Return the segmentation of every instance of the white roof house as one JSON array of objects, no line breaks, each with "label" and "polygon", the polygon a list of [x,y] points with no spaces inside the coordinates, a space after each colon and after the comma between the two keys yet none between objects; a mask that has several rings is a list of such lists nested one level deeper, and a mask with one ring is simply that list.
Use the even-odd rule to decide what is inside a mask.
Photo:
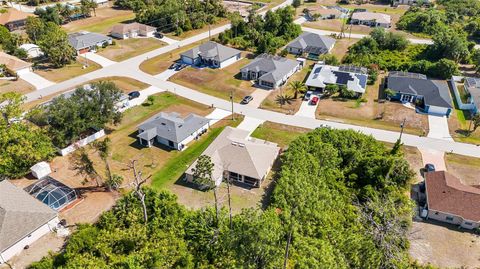
[{"label": "white roof house", "polygon": [[30,168],[32,175],[38,179],[42,178],[50,174],[51,173],[51,169],[49,164],[46,162],[39,162]]},{"label": "white roof house", "polygon": [[22,44],[22,45],[18,47],[26,51],[29,58],[35,58],[43,55],[43,53],[38,45],[34,44]]},{"label": "white roof house", "polygon": [[354,24],[359,24],[366,25],[374,27],[382,27],[387,28],[391,27],[391,16],[386,14],[381,13],[364,11],[365,12],[354,12],[351,17],[351,23]]},{"label": "white roof house", "polygon": [[309,88],[323,89],[329,84],[344,85],[350,90],[355,92],[359,94],[363,94],[366,89],[368,76],[366,68],[361,68],[349,66],[333,66],[317,63],[313,68],[305,84]]}]

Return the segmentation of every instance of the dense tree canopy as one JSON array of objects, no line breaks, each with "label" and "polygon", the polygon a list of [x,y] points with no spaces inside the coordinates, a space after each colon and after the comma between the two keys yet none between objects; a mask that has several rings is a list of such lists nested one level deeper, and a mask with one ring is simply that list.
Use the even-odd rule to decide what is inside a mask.
[{"label": "dense tree canopy", "polygon": [[229,44],[244,49],[252,49],[259,53],[265,52],[275,54],[277,49],[285,45],[291,40],[297,37],[301,32],[301,27],[293,22],[294,20],[295,11],[292,7],[288,6],[287,7],[278,9],[274,12],[268,11],[264,17],[257,15],[253,12],[248,16],[248,20],[244,21],[237,13],[231,16],[232,28],[218,35],[220,43]]},{"label": "dense tree canopy", "polygon": [[[282,268],[286,256],[289,268],[409,268],[407,232],[412,211],[409,200],[404,193],[412,172],[400,153],[393,154],[382,144],[369,137],[353,131],[336,131],[323,128],[316,130],[295,140],[282,157],[282,167],[268,207],[264,210],[246,209],[234,216],[231,229],[229,224],[227,211],[222,209],[218,226],[213,208],[198,210],[187,210],[176,202],[176,197],[166,191],[156,192],[146,188],[146,204],[149,218],[147,224],[143,222],[142,207],[139,200],[133,192],[121,199],[113,209],[103,214],[98,223],[91,225],[82,225],[72,236],[63,252],[33,264],[31,268],[150,268]],[[285,255],[287,242],[289,242],[289,255]]]}]

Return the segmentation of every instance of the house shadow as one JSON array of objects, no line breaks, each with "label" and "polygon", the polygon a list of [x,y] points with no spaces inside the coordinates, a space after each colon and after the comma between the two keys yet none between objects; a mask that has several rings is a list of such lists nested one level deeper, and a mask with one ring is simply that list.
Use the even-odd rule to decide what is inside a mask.
[{"label": "house shadow", "polygon": [[480,231],[474,229],[472,230],[462,228],[458,225],[455,225],[431,219],[426,219],[423,218],[419,219],[413,219],[413,222],[420,223],[425,223],[431,225],[433,225],[445,228],[452,231],[471,234],[476,236],[480,236]]},{"label": "house shadow", "polygon": [[280,156],[275,161],[272,167],[272,178],[270,184],[266,187],[263,195],[260,201],[260,205],[263,211],[264,210],[270,205],[271,200],[271,196],[276,185],[276,183],[280,176],[281,166],[282,165]]}]

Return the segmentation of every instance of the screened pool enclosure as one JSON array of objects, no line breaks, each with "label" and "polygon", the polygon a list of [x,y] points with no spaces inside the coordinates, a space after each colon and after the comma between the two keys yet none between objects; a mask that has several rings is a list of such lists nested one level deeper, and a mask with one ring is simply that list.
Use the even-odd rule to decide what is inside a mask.
[{"label": "screened pool enclosure", "polygon": [[58,211],[62,209],[77,199],[77,195],[75,190],[52,178],[48,176],[46,176],[35,183],[25,188],[25,191],[51,208]]}]

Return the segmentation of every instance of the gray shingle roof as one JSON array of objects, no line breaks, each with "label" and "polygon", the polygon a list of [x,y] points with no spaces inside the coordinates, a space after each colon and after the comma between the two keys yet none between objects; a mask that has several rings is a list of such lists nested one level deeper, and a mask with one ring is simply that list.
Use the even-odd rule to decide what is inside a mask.
[{"label": "gray shingle roof", "polygon": [[425,105],[429,105],[443,107],[452,108],[452,100],[450,96],[448,86],[445,82],[441,81],[435,81],[423,78],[424,77],[413,77],[394,75],[390,74],[388,77],[387,87],[397,92],[419,96],[423,96]]},{"label": "gray shingle roof", "polygon": [[18,188],[6,180],[0,182],[0,252],[10,247],[23,238],[56,217],[57,213],[52,209],[38,200],[32,197],[22,189]]},{"label": "gray shingle roof", "polygon": [[199,55],[203,58],[208,59],[213,59],[221,62],[241,53],[239,50],[222,45],[212,41],[207,42],[199,46],[185,52],[181,53],[181,56],[185,56],[194,59],[198,57]]},{"label": "gray shingle roof", "polygon": [[75,33],[68,35],[68,40],[71,46],[77,50],[94,46],[98,44],[98,43],[102,43],[111,40],[111,38],[107,36],[101,34],[88,32],[77,32],[79,33]]},{"label": "gray shingle roof", "polygon": [[465,77],[465,85],[467,88],[473,101],[473,102],[477,108],[478,109],[480,110],[480,78],[467,77],[466,79]]},{"label": "gray shingle roof", "polygon": [[209,122],[209,119],[193,114],[189,114],[186,118],[181,118],[179,114],[175,113],[167,113],[161,112],[139,126],[139,130],[144,130],[136,136],[145,140],[150,140],[157,136],[174,142],[179,143],[186,139],[186,138]]},{"label": "gray shingle roof", "polygon": [[291,47],[304,50],[308,47],[314,48],[318,48],[319,49],[325,53],[329,51],[331,47],[335,44],[336,40],[333,38],[309,32],[303,32],[300,36],[287,45],[287,47]]},{"label": "gray shingle roof", "polygon": [[269,82],[275,83],[280,80],[284,77],[299,65],[297,61],[285,58],[279,56],[275,56],[267,54],[261,54],[255,58],[252,62],[240,69],[241,72],[247,72],[249,71],[260,72],[260,71],[265,73],[258,79]]}]

